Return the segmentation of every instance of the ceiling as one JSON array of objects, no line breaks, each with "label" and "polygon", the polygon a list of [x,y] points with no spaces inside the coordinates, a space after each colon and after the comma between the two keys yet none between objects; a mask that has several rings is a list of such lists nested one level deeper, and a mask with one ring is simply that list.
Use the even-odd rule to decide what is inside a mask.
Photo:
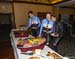
[{"label": "ceiling", "polygon": [[63,8],[75,9],[75,0],[71,0],[61,3],[53,5],[54,7]]},{"label": "ceiling", "polygon": [[53,5],[57,4],[62,3],[70,0],[0,0],[0,2],[15,2],[24,3],[28,3],[39,4],[52,5]]},{"label": "ceiling", "polygon": [[66,8],[70,8],[75,9],[75,0],[0,0],[1,3],[5,2],[9,2],[14,3],[12,2],[18,3],[22,3],[35,4],[47,5],[51,6],[50,5],[57,7]]},{"label": "ceiling", "polygon": [[75,0],[70,0],[66,2],[64,2],[53,6],[60,7],[66,6],[69,7],[74,7],[75,5]]},{"label": "ceiling", "polygon": [[52,4],[56,3],[61,2],[66,0],[14,0],[17,1],[24,1],[29,2],[40,3],[51,4]]}]

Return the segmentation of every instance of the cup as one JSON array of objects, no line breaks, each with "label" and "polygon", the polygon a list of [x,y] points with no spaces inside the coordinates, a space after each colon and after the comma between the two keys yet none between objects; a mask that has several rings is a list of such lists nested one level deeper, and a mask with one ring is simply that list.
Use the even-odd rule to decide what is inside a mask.
[{"label": "cup", "polygon": [[40,55],[41,53],[41,49],[35,49],[34,54],[36,55]]}]

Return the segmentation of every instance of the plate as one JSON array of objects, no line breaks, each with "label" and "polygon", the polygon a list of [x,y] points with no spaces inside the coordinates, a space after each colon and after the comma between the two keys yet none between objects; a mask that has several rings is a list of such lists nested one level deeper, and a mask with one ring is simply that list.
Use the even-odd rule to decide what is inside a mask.
[{"label": "plate", "polygon": [[29,56],[28,59],[30,59],[30,57],[39,57],[39,59],[53,59],[46,56],[38,55],[32,55],[34,56]]}]

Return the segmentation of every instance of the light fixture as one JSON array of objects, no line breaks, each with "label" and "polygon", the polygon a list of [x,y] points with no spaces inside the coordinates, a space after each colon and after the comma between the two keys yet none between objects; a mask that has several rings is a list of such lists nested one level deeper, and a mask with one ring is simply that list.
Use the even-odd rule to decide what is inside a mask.
[{"label": "light fixture", "polygon": [[64,0],[55,0],[51,1],[51,4],[54,4],[62,1]]}]

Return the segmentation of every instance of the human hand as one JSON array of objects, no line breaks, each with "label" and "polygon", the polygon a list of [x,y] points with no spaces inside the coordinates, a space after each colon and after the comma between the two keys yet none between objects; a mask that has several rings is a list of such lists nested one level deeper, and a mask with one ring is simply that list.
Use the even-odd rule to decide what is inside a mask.
[{"label": "human hand", "polygon": [[30,27],[26,29],[28,30],[29,31],[30,31]]},{"label": "human hand", "polygon": [[49,45],[48,41],[46,44]]},{"label": "human hand", "polygon": [[53,42],[53,46],[56,46],[58,44],[54,43]]},{"label": "human hand", "polygon": [[33,29],[37,29],[39,27],[32,27]]},{"label": "human hand", "polygon": [[40,37],[41,37],[41,35],[37,36]]}]

